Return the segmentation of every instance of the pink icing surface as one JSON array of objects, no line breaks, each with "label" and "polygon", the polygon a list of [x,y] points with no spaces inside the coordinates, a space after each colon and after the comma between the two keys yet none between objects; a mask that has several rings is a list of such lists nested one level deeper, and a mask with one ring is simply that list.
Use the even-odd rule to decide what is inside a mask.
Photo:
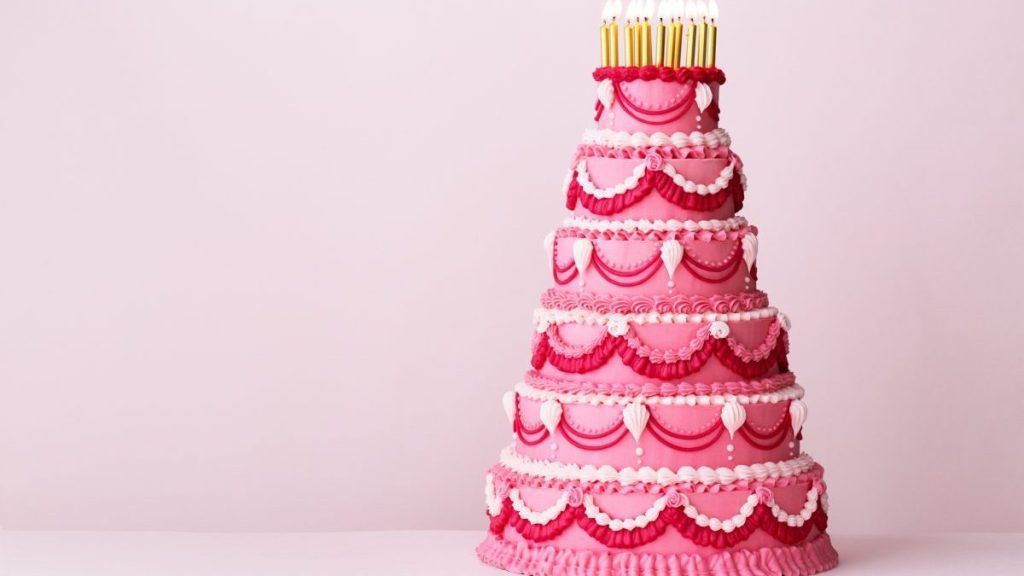
[{"label": "pink icing surface", "polygon": [[[702,114],[696,105],[692,105],[683,117],[669,124],[655,125],[647,124],[629,115],[621,102],[617,97],[610,110],[605,112],[597,123],[599,128],[618,131],[652,133],[657,132],[671,133],[676,132],[690,133],[695,131],[708,132],[718,128],[718,122],[707,113]],[[619,84],[621,93],[637,106],[654,111],[664,110],[676,104],[680,98],[692,98],[695,83],[691,81],[683,84],[658,80],[650,81],[638,80]],[[717,103],[719,88],[717,83],[709,83]]]},{"label": "pink icing surface", "polygon": [[[759,449],[738,434],[732,439],[727,432],[712,434],[706,439],[673,442],[684,447],[707,446],[701,450],[690,452],[674,449],[663,444],[649,432],[643,433],[638,443],[628,434],[612,447],[598,451],[590,451],[576,446],[567,440],[561,430],[538,445],[530,446],[517,439],[516,450],[519,454],[534,459],[581,465],[610,465],[616,468],[647,466],[654,468],[666,467],[674,470],[684,466],[734,467],[738,465],[789,460],[800,454],[800,442],[793,437],[792,429],[788,426],[769,443],[782,442],[772,449]],[[648,406],[652,419],[656,419],[670,431],[689,435],[714,429],[720,425],[721,408],[716,406]],[[590,433],[602,433],[618,426],[622,421],[623,408],[608,406],[574,405],[565,407],[562,418],[575,429]],[[747,425],[757,430],[769,431],[779,427],[788,411],[789,403],[746,405]],[[522,398],[520,402],[520,418],[529,427],[541,426],[540,401]],[[644,452],[639,459],[635,451],[639,446]],[[558,450],[550,449],[553,442]]]},{"label": "pink icing surface", "polygon": [[[710,212],[701,212],[684,209],[669,202],[657,194],[651,194],[638,203],[610,216],[595,215],[579,203],[573,213],[578,216],[602,220],[648,219],[653,220],[693,220],[728,219],[736,214],[735,205],[732,199],[728,199],[722,207]],[[599,188],[611,188],[620,184],[632,175],[635,168],[644,161],[637,159],[601,158],[587,158],[586,162],[591,181]],[[730,161],[726,158],[703,159],[667,160],[671,165],[688,179],[699,184],[709,184],[715,181]]]}]

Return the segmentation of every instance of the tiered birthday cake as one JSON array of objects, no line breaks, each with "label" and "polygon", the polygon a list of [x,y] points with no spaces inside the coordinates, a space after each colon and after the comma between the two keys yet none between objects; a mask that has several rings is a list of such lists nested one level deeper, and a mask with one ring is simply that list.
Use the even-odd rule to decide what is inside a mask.
[{"label": "tiered birthday cake", "polygon": [[[618,19],[607,19],[602,31],[604,64],[594,75],[597,85],[597,127],[586,132],[564,186],[570,217],[545,241],[555,286],[542,295],[535,322],[531,369],[503,400],[515,439],[486,476],[486,509],[490,533],[476,552],[485,563],[513,572],[533,575],[644,576],[807,575],[833,568],[839,560],[827,534],[827,496],[822,467],[801,451],[801,431],[807,416],[803,390],[788,365],[790,322],[757,286],[758,230],[738,213],[747,194],[743,166],[719,120],[719,90],[725,81],[708,43],[707,20],[668,11],[668,33],[655,23],[653,34],[643,27],[651,20],[633,12],[626,25],[627,66],[618,66]],[[639,47],[653,42],[647,34],[658,35],[650,61]]]}]

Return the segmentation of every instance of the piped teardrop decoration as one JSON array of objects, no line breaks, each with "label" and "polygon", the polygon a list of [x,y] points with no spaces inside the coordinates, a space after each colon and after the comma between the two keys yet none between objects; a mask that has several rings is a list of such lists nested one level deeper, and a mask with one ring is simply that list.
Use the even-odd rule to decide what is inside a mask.
[{"label": "piped teardrop decoration", "polygon": [[696,85],[696,94],[695,96],[696,102],[701,113],[707,110],[710,106],[713,100],[713,92],[708,84],[701,82]]},{"label": "piped teardrop decoration", "polygon": [[794,438],[798,436],[807,419],[808,411],[806,404],[801,400],[793,400],[790,404],[789,409]]},{"label": "piped teardrop decoration", "polygon": [[650,414],[646,405],[639,400],[625,407],[623,413],[623,423],[636,441],[639,442],[641,436],[646,428],[650,418]]},{"label": "piped teardrop decoration", "polygon": [[591,241],[586,239],[577,239],[573,246],[573,252],[574,260],[580,279],[580,285],[583,286],[583,275],[590,266],[592,259],[594,247]]},{"label": "piped teardrop decoration", "polygon": [[759,242],[757,236],[751,233],[744,235],[742,240],[744,259],[748,269],[749,270],[753,270],[755,264],[758,256]]},{"label": "piped teardrop decoration", "polygon": [[554,435],[560,423],[562,417],[563,409],[561,404],[554,400],[548,400],[541,405],[540,416],[542,422],[550,434]]},{"label": "piped teardrop decoration", "polygon": [[721,418],[723,423],[730,435],[730,438],[734,438],[736,433],[744,424],[746,420],[746,412],[744,407],[733,399],[722,407]]},{"label": "piped teardrop decoration", "polygon": [[544,248],[548,258],[548,263],[549,267],[552,267],[554,263],[554,254],[555,232],[553,231],[547,235],[544,240]]},{"label": "piped teardrop decoration", "polygon": [[661,253],[661,257],[668,274],[669,280],[669,287],[674,288],[675,284],[674,279],[674,275],[684,256],[684,248],[681,243],[674,239],[663,242]]},{"label": "piped teardrop decoration", "polygon": [[510,422],[514,424],[516,405],[516,393],[513,391],[507,391],[502,398],[502,404],[505,412]]},{"label": "piped teardrop decoration", "polygon": [[614,85],[611,79],[604,79],[598,86],[598,100],[606,110],[611,111],[615,96],[615,90]]}]

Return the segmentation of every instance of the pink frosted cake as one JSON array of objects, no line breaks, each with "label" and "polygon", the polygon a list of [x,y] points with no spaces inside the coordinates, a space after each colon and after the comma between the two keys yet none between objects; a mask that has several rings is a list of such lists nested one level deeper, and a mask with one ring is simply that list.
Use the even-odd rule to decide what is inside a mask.
[{"label": "pink frosted cake", "polygon": [[594,72],[598,95],[596,128],[586,131],[564,186],[570,217],[545,240],[554,286],[542,295],[536,315],[530,371],[502,400],[515,438],[485,478],[489,535],[476,551],[483,562],[512,572],[533,575],[644,576],[807,575],[833,568],[839,560],[827,534],[827,496],[822,467],[801,451],[801,429],[808,415],[803,392],[788,364],[790,322],[757,286],[758,230],[739,215],[747,188],[741,159],[732,150],[728,133],[719,127],[719,90],[725,75],[715,67],[605,67]]}]

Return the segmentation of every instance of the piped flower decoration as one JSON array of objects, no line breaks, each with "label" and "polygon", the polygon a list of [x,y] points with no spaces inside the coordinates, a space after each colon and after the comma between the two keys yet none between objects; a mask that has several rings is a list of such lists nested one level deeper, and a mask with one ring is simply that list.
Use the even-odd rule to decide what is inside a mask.
[{"label": "piped flower decoration", "polygon": [[687,506],[689,504],[688,499],[685,495],[681,494],[673,488],[667,491],[665,497],[666,506],[670,508],[679,508]]},{"label": "piped flower decoration", "polygon": [[651,152],[646,157],[646,166],[649,171],[656,172],[662,171],[665,165],[665,161],[663,157],[656,152]]},{"label": "piped flower decoration", "polygon": [[710,325],[710,333],[713,338],[721,340],[729,337],[730,333],[730,327],[726,322],[716,321]]},{"label": "piped flower decoration", "polygon": [[574,507],[578,507],[583,505],[584,495],[582,490],[579,486],[575,485],[568,489],[568,502],[569,506]]},{"label": "piped flower decoration", "polygon": [[625,336],[629,331],[629,324],[625,316],[616,314],[609,319],[607,326],[608,333],[613,336],[618,337]]}]

